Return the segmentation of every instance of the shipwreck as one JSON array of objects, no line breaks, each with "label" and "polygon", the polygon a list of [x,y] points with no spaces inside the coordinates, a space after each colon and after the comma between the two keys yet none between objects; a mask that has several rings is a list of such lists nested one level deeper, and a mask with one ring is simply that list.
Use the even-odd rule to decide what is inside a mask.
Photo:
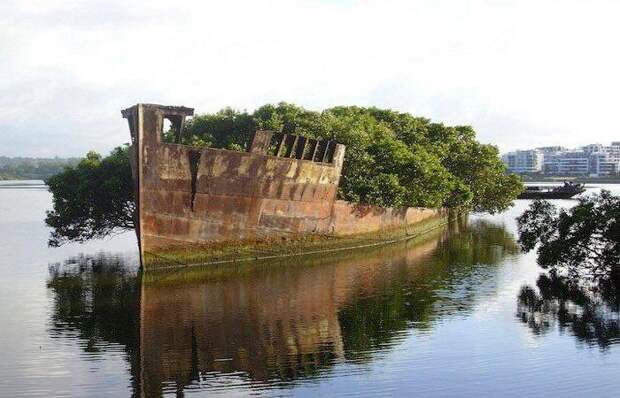
[{"label": "shipwreck", "polygon": [[[185,265],[205,259],[212,261],[236,261],[242,258],[259,258],[280,255],[274,248],[289,245],[297,255],[306,248],[332,247],[330,242],[356,242],[355,237],[410,228],[434,220],[441,223],[448,218],[444,209],[412,208],[387,208],[356,204],[337,199],[337,191],[345,156],[345,146],[334,141],[314,139],[262,130],[256,131],[245,152],[210,148],[199,148],[181,144],[186,118],[194,115],[191,107],[138,104],[122,111],[122,116],[128,120],[131,137],[131,166],[135,185],[136,227],[142,267],[146,269],[172,265]],[[163,142],[164,119],[169,120],[175,142]],[[302,247],[295,243],[306,242]]]}]

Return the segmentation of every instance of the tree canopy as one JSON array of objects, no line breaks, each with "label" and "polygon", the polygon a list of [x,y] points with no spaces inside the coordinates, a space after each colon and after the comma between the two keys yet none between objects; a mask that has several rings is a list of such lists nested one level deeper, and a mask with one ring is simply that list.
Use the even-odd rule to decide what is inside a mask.
[{"label": "tree canopy", "polygon": [[53,211],[48,211],[45,221],[52,229],[49,246],[59,246],[70,241],[82,242],[95,238],[102,238],[114,233],[134,229],[134,189],[128,155],[128,146],[116,148],[106,159],[94,152],[90,152],[74,167],[68,167],[65,171],[50,178],[46,182],[53,195]]},{"label": "tree canopy", "polygon": [[187,124],[184,136],[184,144],[241,150],[247,148],[255,129],[264,129],[322,139],[332,139],[347,146],[338,195],[345,200],[382,206],[457,207],[493,213],[505,210],[522,189],[520,177],[507,174],[496,147],[479,143],[475,138],[475,131],[469,126],[448,126],[406,113],[372,107],[343,106],[331,108],[320,112],[307,110],[294,104],[282,103],[276,105],[265,105],[250,113],[227,108],[213,114],[198,115]]},{"label": "tree canopy", "polygon": [[[292,104],[282,103],[275,105],[265,105],[250,113],[227,108],[215,113],[197,115],[186,123],[182,142],[189,145],[237,150],[246,150],[256,129],[266,129],[278,132],[335,141],[346,145],[345,159],[337,197],[351,202],[396,207],[445,207],[494,213],[505,210],[523,188],[519,177],[507,174],[496,147],[479,143],[475,137],[475,131],[469,126],[448,126],[406,113],[372,107],[342,106],[319,111],[311,111]],[[54,210],[49,213],[46,221],[54,230],[49,244],[56,245],[69,241],[80,241],[103,236],[118,230],[133,228],[133,190],[127,148],[117,148],[111,155],[103,159],[97,154],[91,153],[79,164],[50,179],[49,186],[54,196]],[[171,131],[163,135],[171,139]]]}]

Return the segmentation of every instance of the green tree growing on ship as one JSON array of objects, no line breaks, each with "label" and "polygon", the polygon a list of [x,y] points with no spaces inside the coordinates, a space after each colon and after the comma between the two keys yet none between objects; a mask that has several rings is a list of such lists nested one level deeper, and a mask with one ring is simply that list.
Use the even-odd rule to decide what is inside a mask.
[{"label": "green tree growing on ship", "polygon": [[[183,136],[183,144],[245,151],[256,128],[315,138],[334,140],[347,146],[338,194],[339,198],[353,202],[389,207],[443,207],[493,213],[507,209],[523,188],[520,177],[507,174],[496,147],[478,142],[471,126],[448,126],[406,113],[372,107],[341,106],[319,111],[311,111],[292,104],[265,105],[250,113],[227,108],[215,113],[197,115],[187,122]],[[133,228],[132,213],[135,207],[127,146],[117,148],[106,159],[92,152],[77,165],[49,179],[48,183],[54,198],[53,210],[47,213],[46,223],[53,229],[50,244],[56,246],[71,241],[82,241]]]}]

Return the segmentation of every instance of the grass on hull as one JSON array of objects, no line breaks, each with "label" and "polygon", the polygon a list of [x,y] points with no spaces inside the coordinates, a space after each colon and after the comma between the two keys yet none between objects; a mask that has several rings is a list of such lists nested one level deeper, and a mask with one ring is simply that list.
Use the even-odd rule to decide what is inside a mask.
[{"label": "grass on hull", "polygon": [[275,240],[255,242],[216,243],[197,245],[188,245],[161,250],[156,253],[145,252],[145,268],[150,270],[158,268],[196,266],[217,263],[225,263],[247,261],[308,254],[308,252],[323,252],[336,251],[376,245],[417,235],[438,227],[447,223],[450,216],[441,216],[425,220],[414,225],[384,231],[348,236],[306,235],[286,238],[285,240]]},{"label": "grass on hull", "polygon": [[230,278],[253,278],[257,273],[272,272],[281,272],[283,268],[288,268],[297,266],[310,267],[321,266],[327,263],[331,264],[335,262],[359,259],[362,263],[370,257],[389,258],[404,251],[412,249],[429,241],[434,240],[447,233],[450,227],[446,224],[438,224],[435,228],[428,230],[428,232],[417,235],[411,239],[387,245],[361,247],[354,250],[346,250],[290,257],[282,257],[252,261],[248,261],[229,263],[220,263],[188,267],[172,267],[151,269],[142,275],[142,281],[150,286],[168,286],[189,283],[202,283],[206,281],[223,280]]}]

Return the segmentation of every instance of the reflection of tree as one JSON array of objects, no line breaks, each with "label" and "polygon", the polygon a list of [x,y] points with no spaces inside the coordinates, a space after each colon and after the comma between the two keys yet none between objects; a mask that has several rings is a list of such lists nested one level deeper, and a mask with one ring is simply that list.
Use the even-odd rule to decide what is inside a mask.
[{"label": "reflection of tree", "polygon": [[[129,267],[125,258],[100,254],[96,256],[80,256],[66,260],[63,264],[54,264],[50,266],[50,278],[47,285],[54,294],[54,308],[51,320],[50,334],[52,338],[77,338],[86,353],[101,353],[109,343],[122,344],[125,348],[132,371],[139,369],[139,354],[138,350],[139,332],[139,304],[140,284],[135,267]],[[138,379],[134,377],[131,382],[137,387]],[[98,358],[101,356],[93,355],[88,358]]]},{"label": "reflection of tree", "polygon": [[60,338],[78,338],[89,352],[105,347],[106,342],[124,345],[128,356],[135,395],[161,396],[163,383],[180,390],[198,382],[207,387],[223,375],[270,383],[288,383],[318,376],[330,370],[335,362],[353,358],[372,360],[371,351],[396,344],[398,335],[412,328],[426,331],[444,317],[470,312],[484,290],[493,289],[494,265],[518,250],[513,238],[501,226],[479,221],[468,224],[455,224],[446,231],[437,231],[418,242],[307,260],[302,264],[283,263],[180,271],[158,276],[149,272],[140,280],[132,270],[128,271],[121,258],[100,256],[95,258],[81,257],[66,265],[50,267],[51,278],[48,285],[54,294],[55,303],[50,334]]},{"label": "reflection of tree", "polygon": [[339,316],[343,337],[346,357],[366,357],[374,348],[390,346],[393,340],[400,332],[409,328],[424,330],[430,329],[436,320],[458,312],[467,312],[471,310],[480,295],[480,286],[493,278],[494,270],[488,266],[498,264],[506,255],[518,253],[518,247],[512,235],[502,227],[485,221],[478,221],[469,225],[455,224],[448,235],[439,240],[437,247],[426,260],[422,269],[404,264],[383,291],[370,295],[362,291],[346,305],[341,308]]},{"label": "reflection of tree", "polygon": [[562,332],[569,331],[579,342],[592,346],[597,345],[605,351],[610,345],[620,341],[620,318],[619,314],[620,306],[619,296],[620,288],[617,283],[609,282],[604,282],[595,286],[586,286],[564,276],[559,276],[553,273],[549,276],[543,273],[537,281],[538,292],[531,286],[523,286],[518,297],[517,317],[530,328],[535,335],[543,335],[556,327]]}]

